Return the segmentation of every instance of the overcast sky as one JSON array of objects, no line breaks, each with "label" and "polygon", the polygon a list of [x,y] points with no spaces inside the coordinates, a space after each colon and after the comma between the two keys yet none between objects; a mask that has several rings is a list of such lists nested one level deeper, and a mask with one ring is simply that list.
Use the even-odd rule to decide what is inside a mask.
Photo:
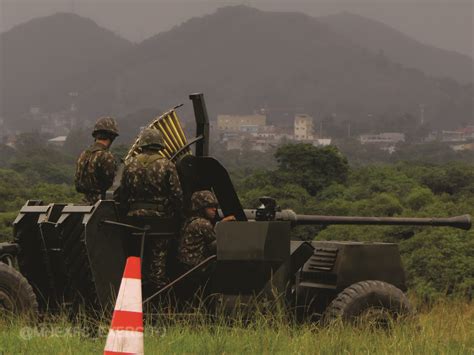
[{"label": "overcast sky", "polygon": [[192,17],[199,16],[214,12],[216,8],[228,5],[244,4],[266,10],[303,12],[316,17],[344,11],[349,11],[381,21],[421,41],[438,47],[457,51],[474,57],[474,0],[311,0],[246,0],[239,1],[195,0],[0,0],[0,31],[6,31],[15,25],[35,17],[45,16],[58,12],[73,12],[92,19],[102,26],[112,30],[124,37],[136,42],[168,29]]}]

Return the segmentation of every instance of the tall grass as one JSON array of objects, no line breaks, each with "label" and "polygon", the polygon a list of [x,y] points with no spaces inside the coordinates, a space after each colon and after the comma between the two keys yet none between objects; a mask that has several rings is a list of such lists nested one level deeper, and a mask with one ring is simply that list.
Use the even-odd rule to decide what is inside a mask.
[{"label": "tall grass", "polygon": [[[390,331],[375,329],[368,327],[354,327],[337,324],[325,328],[312,324],[296,324],[277,314],[258,314],[249,321],[242,316],[231,322],[222,316],[212,319],[200,312],[183,314],[163,313],[153,317],[147,315],[145,329],[145,352],[150,354],[155,353],[206,353],[214,354],[235,353],[261,354],[280,353],[354,354],[355,353],[392,354],[474,354],[474,303],[450,300],[440,302],[429,308],[423,309],[413,318],[399,323],[395,323]],[[109,319],[92,319],[82,315],[72,321],[63,315],[43,319],[39,324],[33,326],[24,320],[18,319],[4,319],[0,321],[0,353],[68,354],[87,353],[99,353],[103,351]]]}]

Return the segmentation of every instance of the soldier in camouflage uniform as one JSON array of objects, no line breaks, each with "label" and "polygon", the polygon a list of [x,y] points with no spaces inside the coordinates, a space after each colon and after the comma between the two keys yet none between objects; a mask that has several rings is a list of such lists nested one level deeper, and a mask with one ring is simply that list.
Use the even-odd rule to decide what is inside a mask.
[{"label": "soldier in camouflage uniform", "polygon": [[99,200],[105,198],[105,193],[112,185],[115,175],[117,166],[114,157],[109,150],[110,147],[115,138],[119,135],[116,122],[112,117],[102,117],[97,120],[92,135],[95,141],[89,148],[82,152],[77,161],[76,165],[75,182],[76,190],[84,195],[84,203],[93,204]]},{"label": "soldier in camouflage uniform", "polygon": [[[186,269],[190,269],[203,261],[208,257],[215,254],[215,247],[216,237],[214,229],[214,223],[217,213],[218,202],[214,194],[210,191],[205,190],[194,192],[191,198],[191,202],[192,216],[186,220],[182,229],[181,234],[178,252],[178,259],[184,265]],[[227,216],[221,221],[230,221],[235,220],[235,216]]]},{"label": "soldier in camouflage uniform", "polygon": [[[159,131],[147,128],[142,134],[139,143],[141,153],[131,159],[126,165],[123,172],[121,183],[120,199],[122,208],[128,211],[126,216],[133,217],[153,217],[168,220],[176,220],[175,224],[179,224],[177,220],[181,213],[183,194],[175,165],[159,153],[164,144],[163,139]],[[145,267],[145,276],[155,288],[160,288],[167,283],[166,270],[166,263],[169,241],[165,239],[150,238],[146,248],[151,255],[149,268]]]}]

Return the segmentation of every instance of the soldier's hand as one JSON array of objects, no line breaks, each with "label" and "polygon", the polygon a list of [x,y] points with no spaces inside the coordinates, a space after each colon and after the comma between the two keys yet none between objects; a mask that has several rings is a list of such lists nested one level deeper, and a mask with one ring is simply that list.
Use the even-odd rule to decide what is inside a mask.
[{"label": "soldier's hand", "polygon": [[234,215],[228,215],[230,216],[225,216],[221,221],[225,222],[230,221],[236,221],[236,219]]}]

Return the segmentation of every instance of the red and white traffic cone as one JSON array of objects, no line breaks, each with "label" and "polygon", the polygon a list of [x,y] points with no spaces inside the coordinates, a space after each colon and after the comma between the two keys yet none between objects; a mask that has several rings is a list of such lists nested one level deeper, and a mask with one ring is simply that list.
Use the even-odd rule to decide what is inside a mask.
[{"label": "red and white traffic cone", "polygon": [[143,326],[142,295],[141,284],[141,270],[139,257],[129,257],[127,260],[116,303],[112,319],[111,325],[105,345],[104,354],[144,354]]}]

